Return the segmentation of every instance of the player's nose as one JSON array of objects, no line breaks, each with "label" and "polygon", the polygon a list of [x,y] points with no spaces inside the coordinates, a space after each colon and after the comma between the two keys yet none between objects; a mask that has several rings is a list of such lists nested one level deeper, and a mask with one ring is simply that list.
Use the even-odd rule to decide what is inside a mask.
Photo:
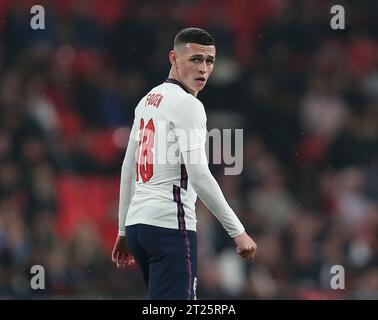
[{"label": "player's nose", "polygon": [[203,74],[207,73],[207,67],[208,67],[205,61],[199,65],[199,71],[202,75]]}]

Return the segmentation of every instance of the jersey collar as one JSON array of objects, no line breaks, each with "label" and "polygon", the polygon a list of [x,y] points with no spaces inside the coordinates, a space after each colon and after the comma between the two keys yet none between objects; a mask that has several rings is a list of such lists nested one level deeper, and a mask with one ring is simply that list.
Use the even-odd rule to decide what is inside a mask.
[{"label": "jersey collar", "polygon": [[172,83],[178,85],[185,91],[188,93],[190,93],[183,85],[183,84],[175,79],[171,78],[167,78],[165,82],[166,83]]}]

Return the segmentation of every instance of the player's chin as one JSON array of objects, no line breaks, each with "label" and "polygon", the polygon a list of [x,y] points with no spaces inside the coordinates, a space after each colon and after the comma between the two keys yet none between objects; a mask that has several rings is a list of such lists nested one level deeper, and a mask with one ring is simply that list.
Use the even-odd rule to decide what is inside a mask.
[{"label": "player's chin", "polygon": [[205,86],[206,85],[206,81],[201,82],[197,81],[194,83],[194,86],[196,90],[197,91],[201,91]]}]

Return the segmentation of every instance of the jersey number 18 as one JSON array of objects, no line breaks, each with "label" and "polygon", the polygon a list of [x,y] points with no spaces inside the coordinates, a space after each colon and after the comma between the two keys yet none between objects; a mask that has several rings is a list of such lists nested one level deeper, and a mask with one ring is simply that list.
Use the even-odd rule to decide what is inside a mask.
[{"label": "jersey number 18", "polygon": [[152,119],[149,120],[146,126],[144,126],[144,119],[141,117],[140,122],[139,140],[137,152],[136,171],[136,181],[139,181],[139,175],[144,183],[148,182],[151,178],[153,174],[153,154],[151,149],[154,147],[154,143],[155,127]]}]

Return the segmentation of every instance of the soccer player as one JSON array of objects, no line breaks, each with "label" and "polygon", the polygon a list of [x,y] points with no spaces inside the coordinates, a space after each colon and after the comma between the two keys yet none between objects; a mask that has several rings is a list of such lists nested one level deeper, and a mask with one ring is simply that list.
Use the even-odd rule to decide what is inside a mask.
[{"label": "soccer player", "polygon": [[[176,35],[173,50],[168,54],[171,65],[169,76],[165,82],[154,88],[141,100],[135,110],[135,117],[122,167],[121,176],[119,208],[119,230],[112,254],[112,261],[120,268],[133,264],[136,260],[143,272],[144,280],[148,289],[149,299],[196,299],[197,267],[197,245],[195,204],[197,195],[221,223],[235,243],[238,254],[248,260],[253,259],[256,249],[256,244],[247,234],[238,218],[226,201],[218,184],[209,170],[205,151],[206,133],[206,116],[203,104],[196,97],[198,92],[203,89],[214,67],[216,53],[215,42],[211,35],[202,29],[194,28],[185,28]],[[175,145],[179,149],[179,160],[175,161]]]}]

